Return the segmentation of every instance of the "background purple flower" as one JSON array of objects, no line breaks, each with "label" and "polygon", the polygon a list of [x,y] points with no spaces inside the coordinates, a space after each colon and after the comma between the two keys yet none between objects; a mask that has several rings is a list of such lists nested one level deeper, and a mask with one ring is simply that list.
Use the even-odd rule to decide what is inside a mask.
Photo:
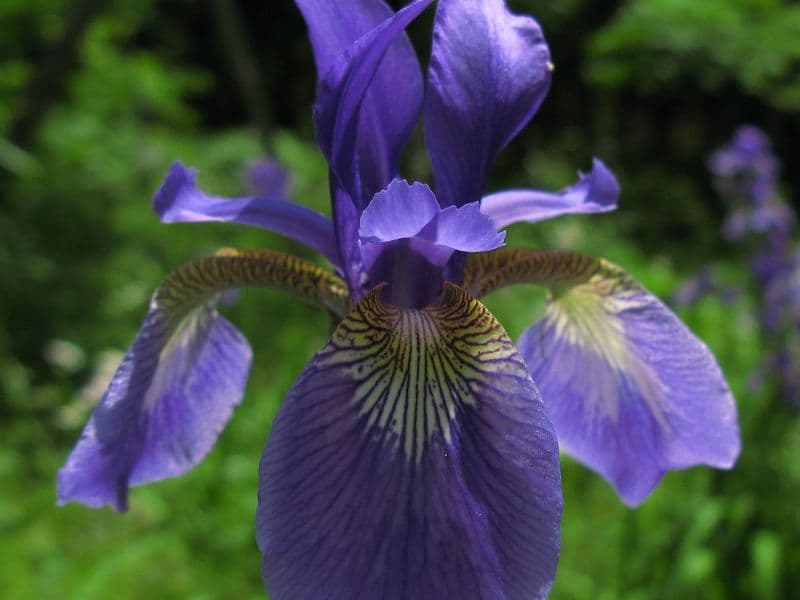
[{"label": "background purple flower", "polygon": [[278,161],[269,157],[264,157],[248,165],[245,176],[248,186],[249,193],[254,196],[276,196],[280,198],[286,198],[291,196],[291,186],[292,182],[291,175]]},{"label": "background purple flower", "polygon": [[[750,380],[756,390],[765,384],[769,374],[775,374],[785,400],[794,406],[800,406],[797,383],[800,379],[800,358],[797,341],[800,336],[800,303],[799,264],[800,250],[793,240],[797,219],[794,209],[779,194],[780,160],[772,153],[770,140],[766,133],[752,125],[743,125],[736,130],[730,143],[716,150],[709,158],[708,167],[715,177],[715,184],[730,208],[723,226],[723,236],[743,246],[751,253],[747,259],[759,297],[758,317],[764,335],[771,350]],[[691,304],[715,288],[713,270],[709,266],[683,286],[673,299],[679,305]]]}]

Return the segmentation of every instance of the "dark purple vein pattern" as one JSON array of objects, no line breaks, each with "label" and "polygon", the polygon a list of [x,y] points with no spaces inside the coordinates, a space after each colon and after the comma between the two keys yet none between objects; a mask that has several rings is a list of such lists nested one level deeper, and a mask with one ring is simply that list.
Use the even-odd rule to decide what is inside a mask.
[{"label": "dark purple vein pattern", "polygon": [[421,310],[401,310],[382,303],[379,288],[366,296],[338,327],[329,343],[318,353],[294,385],[276,418],[261,462],[257,536],[263,555],[263,574],[268,591],[276,598],[386,598],[390,599],[491,598],[544,598],[553,580],[558,554],[561,505],[557,443],[535,388],[516,349],[502,327],[480,303],[455,286],[447,285],[441,302]]}]

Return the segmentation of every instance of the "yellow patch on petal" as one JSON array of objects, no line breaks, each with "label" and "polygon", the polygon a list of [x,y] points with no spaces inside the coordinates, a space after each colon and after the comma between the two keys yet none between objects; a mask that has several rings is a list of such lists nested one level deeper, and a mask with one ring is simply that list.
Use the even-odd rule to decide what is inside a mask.
[{"label": "yellow patch on petal", "polygon": [[598,377],[595,385],[607,384],[608,388],[592,396],[602,402],[601,410],[615,420],[619,413],[620,386],[624,384],[623,377],[637,390],[660,425],[668,430],[667,409],[664,385],[636,348],[632,347],[626,335],[624,314],[644,309],[643,300],[643,291],[633,279],[610,263],[599,260],[600,268],[584,282],[569,286],[558,287],[552,290],[545,319],[554,330],[557,337],[571,345],[579,347],[598,356],[620,376],[614,378]]},{"label": "yellow patch on petal", "polygon": [[372,292],[340,323],[329,345],[330,351],[318,357],[321,368],[337,367],[346,371],[358,384],[353,399],[369,428],[403,450],[410,459],[420,461],[427,443],[436,436],[451,444],[456,413],[466,407],[475,407],[481,381],[490,380],[493,370],[515,368],[519,377],[527,377],[527,372],[506,332],[483,305],[456,286],[446,284],[442,300],[423,309],[401,309],[381,302],[379,287]]}]

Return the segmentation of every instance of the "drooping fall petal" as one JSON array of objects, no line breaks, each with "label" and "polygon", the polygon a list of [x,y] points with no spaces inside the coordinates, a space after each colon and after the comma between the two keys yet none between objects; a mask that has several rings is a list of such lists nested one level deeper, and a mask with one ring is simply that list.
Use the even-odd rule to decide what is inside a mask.
[{"label": "drooping fall petal", "polygon": [[263,574],[268,592],[277,598],[384,598],[388,599],[495,598],[543,598],[553,580],[558,553],[561,500],[557,445],[535,388],[518,353],[502,327],[481,304],[453,285],[447,285],[440,303],[420,310],[401,310],[380,302],[380,288],[371,293],[342,321],[328,344],[316,355],[290,391],[275,420],[261,461],[257,537],[263,556]]},{"label": "drooping fall petal", "polygon": [[465,271],[465,287],[480,296],[510,283],[538,283],[552,290],[545,317],[523,333],[518,346],[541,392],[562,448],[611,482],[625,503],[636,506],[651,492],[666,471],[701,464],[730,469],[739,455],[740,445],[736,406],[724,376],[711,353],[667,307],[618,267],[606,261],[568,252],[540,252],[522,249],[504,249],[472,258]]},{"label": "drooping fall petal", "polygon": [[108,390],[83,431],[81,438],[58,477],[58,504],[75,501],[94,507],[109,505],[119,511],[127,509],[128,487],[181,474],[193,467],[208,453],[242,397],[251,361],[251,349],[243,336],[211,307],[202,307],[178,328],[171,328],[163,314],[151,311],[114,377]]},{"label": "drooping fall petal", "polygon": [[145,321],[63,468],[59,472],[57,491],[59,504],[75,501],[94,507],[109,505],[119,511],[127,508],[128,487],[182,474],[196,465],[210,450],[242,397],[252,356],[249,344],[237,329],[217,313],[214,302],[219,292],[247,284],[282,288],[340,315],[347,309],[345,282],[300,259],[272,252],[226,250],[217,255],[189,263],[171,273],[154,294]]}]

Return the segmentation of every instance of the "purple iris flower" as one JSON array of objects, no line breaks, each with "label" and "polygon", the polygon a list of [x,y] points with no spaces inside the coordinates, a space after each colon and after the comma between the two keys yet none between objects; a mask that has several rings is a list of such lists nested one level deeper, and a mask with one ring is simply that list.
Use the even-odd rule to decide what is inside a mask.
[{"label": "purple iris flower", "polygon": [[[214,309],[222,291],[246,285],[279,287],[328,311],[338,322],[332,335],[295,382],[275,419],[261,460],[256,531],[266,588],[274,598],[541,598],[551,589],[559,552],[561,510],[559,444],[611,482],[628,505],[641,503],[666,471],[701,463],[730,468],[740,449],[735,405],[722,373],[706,347],[659,301],[614,264],[572,252],[503,248],[505,226],[566,215],[615,209],[619,189],[613,174],[599,161],[573,185],[559,192],[512,190],[485,195],[486,178],[495,156],[530,120],[547,94],[551,77],[550,53],[536,21],[510,13],[502,0],[439,0],[435,16],[432,51],[426,84],[404,29],[434,1],[415,0],[396,13],[379,0],[296,0],[308,26],[319,76],[314,114],[318,142],[330,168],[332,220],[272,193],[233,199],[209,196],[195,186],[195,173],[176,162],[154,200],[155,209],[163,221],[235,221],[281,233],[318,251],[332,263],[335,274],[298,258],[265,250],[224,250],[174,270],[154,294],[144,324],[58,478],[58,501],[126,509],[128,487],[184,473],[206,456],[242,396],[252,355],[244,337]],[[536,283],[551,290],[547,312],[515,343],[478,298],[513,283]],[[435,177],[434,187],[398,178],[398,158],[421,114]]]},{"label": "purple iris flower", "polygon": [[674,305],[680,307],[685,307],[693,305],[715,288],[715,275],[714,271],[710,265],[705,265],[700,272],[682,284],[673,295],[672,300]]},{"label": "purple iris flower", "polygon": [[787,236],[795,224],[795,216],[792,210],[778,198],[777,184],[781,161],[772,153],[769,137],[760,129],[752,125],[742,125],[736,131],[730,143],[714,152],[709,159],[708,166],[712,173],[717,176],[717,185],[721,194],[733,203],[733,209],[723,225],[723,232],[728,240],[739,240],[749,233],[766,234],[776,238],[783,238]]},{"label": "purple iris flower", "polygon": [[268,196],[287,197],[290,193],[292,181],[290,173],[275,159],[269,157],[265,157],[248,165],[245,175],[250,193],[255,196]]},{"label": "purple iris flower", "polygon": [[760,320],[765,339],[772,350],[751,378],[753,387],[760,387],[769,375],[776,376],[784,396],[795,409],[799,406],[800,374],[796,358],[800,342],[800,253],[792,238],[797,222],[795,211],[782,198],[778,189],[780,162],[772,151],[770,140],[765,132],[753,125],[741,125],[735,132],[731,141],[714,152],[709,159],[709,167],[716,177],[716,184],[724,198],[731,203],[732,209],[724,225],[724,234],[730,239],[742,241],[746,234],[751,245],[751,267],[760,297]]}]

